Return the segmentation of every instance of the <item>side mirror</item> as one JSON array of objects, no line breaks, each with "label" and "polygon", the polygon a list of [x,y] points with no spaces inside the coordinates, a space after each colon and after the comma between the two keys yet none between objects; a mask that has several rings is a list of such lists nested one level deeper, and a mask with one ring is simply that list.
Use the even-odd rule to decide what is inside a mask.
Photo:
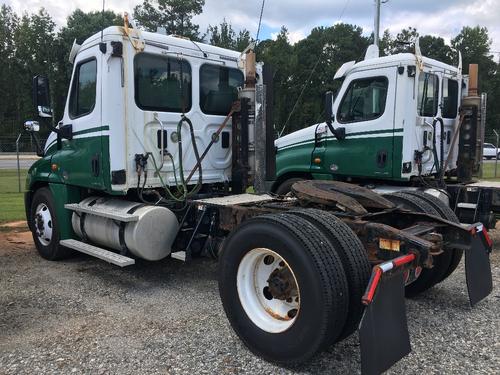
[{"label": "side mirror", "polygon": [[40,126],[38,122],[39,121],[26,121],[24,124],[24,129],[29,132],[37,132],[40,130]]},{"label": "side mirror", "polygon": [[332,126],[332,122],[334,119],[332,105],[333,107],[333,93],[332,91],[328,91],[325,95],[325,121],[329,127],[333,134]]},{"label": "side mirror", "polygon": [[32,92],[33,90],[33,102],[36,110],[37,110],[40,117],[48,118],[52,118],[52,110],[50,104],[50,99],[49,82],[47,77],[42,75],[38,75],[33,78]]}]

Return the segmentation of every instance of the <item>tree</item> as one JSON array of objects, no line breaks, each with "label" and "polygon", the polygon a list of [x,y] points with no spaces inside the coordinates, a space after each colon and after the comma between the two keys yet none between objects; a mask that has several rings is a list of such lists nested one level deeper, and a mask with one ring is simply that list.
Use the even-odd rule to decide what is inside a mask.
[{"label": "tree", "polygon": [[500,98],[500,84],[498,76],[499,67],[494,60],[489,51],[492,43],[488,33],[487,28],[478,26],[474,27],[465,26],[461,31],[451,42],[453,48],[461,52],[462,54],[464,73],[468,74],[469,64],[473,63],[477,63],[479,67],[479,87],[480,91],[488,93],[487,121],[487,129],[499,128],[500,108],[492,103],[496,103]]},{"label": "tree", "polygon": [[380,44],[381,55],[391,55],[399,53],[414,52],[414,44],[419,37],[419,33],[417,32],[416,28],[410,27],[406,29],[402,29],[394,38],[390,33],[389,30],[385,30]]},{"label": "tree", "polygon": [[16,78],[15,80],[11,79],[11,83],[10,88],[14,93],[16,97],[15,102],[15,119],[16,123],[21,124],[24,120],[33,116],[34,112],[31,93],[31,87],[32,77],[38,74],[44,74],[50,77],[54,76],[53,64],[55,51],[53,47],[55,38],[55,23],[47,12],[42,7],[36,14],[24,14],[21,19],[15,31],[14,36],[15,49],[13,59],[14,68],[12,72]]},{"label": "tree", "polygon": [[274,70],[274,78],[273,82],[274,86],[274,109],[273,113],[275,129],[279,131],[284,125],[293,106],[293,102],[289,99],[298,96],[298,91],[293,85],[292,80],[297,62],[295,51],[288,38],[288,31],[283,25],[275,40],[265,40],[260,42],[257,47],[256,52],[258,60],[270,65]]},{"label": "tree", "polygon": [[[12,10],[11,6],[2,5],[0,9],[0,65],[3,67],[0,70],[0,99],[0,124],[5,124],[6,118],[12,118],[15,111],[13,104],[15,101],[15,96],[12,87],[12,77],[15,77],[14,70],[14,61],[15,43],[14,38],[19,20],[17,16]],[[5,134],[7,129],[2,129],[2,134]]]},{"label": "tree", "polygon": [[252,40],[251,36],[249,31],[245,29],[241,30],[237,33],[232,27],[231,23],[229,23],[224,19],[220,24],[215,26],[209,25],[203,39],[207,41],[212,45],[220,47],[234,50],[238,51],[242,51],[249,45]]},{"label": "tree", "polygon": [[[293,115],[286,131],[296,130],[323,120],[324,104],[324,95],[326,91],[337,91],[341,83],[333,80],[334,75],[343,63],[354,60],[359,61],[363,58],[369,43],[369,38],[363,36],[363,29],[358,26],[340,23],[330,27],[318,27],[313,29],[308,37],[300,41],[294,46],[296,63],[291,78],[292,91],[283,96],[292,106],[303,88],[304,92]],[[284,56],[283,59],[290,59],[290,56]]]},{"label": "tree", "polygon": [[159,26],[166,29],[167,34],[172,34],[187,37],[193,40],[199,40],[199,26],[192,22],[192,17],[201,13],[206,0],[145,0],[142,4],[135,7],[133,16],[140,26],[144,27],[146,30],[155,32]]},{"label": "tree", "polygon": [[492,42],[489,37],[487,28],[478,26],[474,27],[465,26],[456,37],[451,40],[451,44],[454,49],[461,52],[463,61],[464,71],[468,73],[468,66],[472,63],[478,63],[480,68],[480,78],[486,78],[486,76],[493,73],[496,69],[496,65],[491,54],[489,52]]},{"label": "tree", "polygon": [[449,64],[453,63],[452,59],[453,53],[452,49],[447,45],[445,43],[444,39],[440,37],[436,37],[428,35],[424,35],[426,36],[420,37],[419,42],[422,54],[427,57]]}]

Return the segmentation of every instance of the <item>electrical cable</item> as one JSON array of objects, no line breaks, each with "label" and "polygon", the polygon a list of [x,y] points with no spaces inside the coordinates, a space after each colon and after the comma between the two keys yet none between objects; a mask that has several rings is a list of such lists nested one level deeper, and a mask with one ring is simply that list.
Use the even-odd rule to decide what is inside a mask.
[{"label": "electrical cable", "polygon": [[260,14],[259,20],[258,27],[256,35],[256,39],[255,41],[256,45],[257,45],[259,41],[259,37],[261,25],[263,14],[263,12],[265,4],[265,0],[262,0],[262,2]]},{"label": "electrical cable", "polygon": [[322,54],[320,54],[320,55],[309,75],[309,76],[305,82],[293,107],[291,112],[290,112],[288,117],[281,131],[279,132],[278,137],[281,137],[288,124],[290,119],[296,108],[298,103],[302,97],[303,94],[306,88],[312,77],[317,66],[321,60]]},{"label": "electrical cable", "polygon": [[[305,81],[301,91],[286,121],[278,135],[278,137],[281,137],[284,132],[293,113],[305,90],[305,89],[310,81],[315,70],[321,60],[323,51],[322,50],[307,80]],[[341,12],[339,19],[339,21],[341,21],[344,14],[350,1],[351,0],[346,0],[345,4]],[[259,29],[260,27],[260,20],[259,22]]]}]

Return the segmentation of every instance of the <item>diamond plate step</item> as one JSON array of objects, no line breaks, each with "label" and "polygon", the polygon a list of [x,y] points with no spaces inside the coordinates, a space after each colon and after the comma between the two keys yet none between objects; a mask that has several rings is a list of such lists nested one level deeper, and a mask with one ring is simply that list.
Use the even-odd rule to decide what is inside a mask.
[{"label": "diamond plate step", "polygon": [[60,240],[60,245],[70,248],[103,260],[116,265],[122,267],[135,264],[135,260],[131,258],[91,245],[83,242],[72,239]]},{"label": "diamond plate step", "polygon": [[123,222],[130,222],[137,221],[140,217],[137,215],[124,213],[120,211],[107,209],[106,210],[99,208],[90,207],[81,205],[77,203],[67,204],[63,205],[67,209],[78,212],[104,217],[111,219],[116,220]]}]

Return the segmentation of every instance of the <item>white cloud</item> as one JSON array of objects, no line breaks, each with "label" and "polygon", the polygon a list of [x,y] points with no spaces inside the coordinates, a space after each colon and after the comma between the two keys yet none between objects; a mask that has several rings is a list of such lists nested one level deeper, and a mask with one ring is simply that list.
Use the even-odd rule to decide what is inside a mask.
[{"label": "white cloud", "polygon": [[[456,35],[464,25],[472,26],[479,25],[488,27],[493,43],[492,50],[500,52],[500,0],[421,0],[417,1],[397,0],[391,0],[382,6],[381,29],[389,29],[396,34],[403,27],[416,26],[420,33],[441,36],[447,40]],[[267,30],[265,37],[273,36],[283,24],[289,29],[291,42],[295,42],[305,37],[313,27],[331,25],[339,21],[343,11],[342,21],[362,26],[367,34],[373,30],[373,0],[268,0],[265,5],[263,21],[263,30]],[[200,30],[204,32],[209,24],[217,24],[224,18],[231,23],[235,29],[245,28],[255,34],[257,27],[261,4],[260,0],[247,1],[225,0],[207,0],[202,14],[194,19],[200,26]],[[18,12],[32,11],[44,6],[59,25],[65,24],[66,16],[79,7],[84,11],[101,10],[103,0],[75,0],[68,2],[57,0],[0,0],[3,3],[10,5]],[[106,8],[118,12],[130,11],[143,0],[106,0]]]}]

